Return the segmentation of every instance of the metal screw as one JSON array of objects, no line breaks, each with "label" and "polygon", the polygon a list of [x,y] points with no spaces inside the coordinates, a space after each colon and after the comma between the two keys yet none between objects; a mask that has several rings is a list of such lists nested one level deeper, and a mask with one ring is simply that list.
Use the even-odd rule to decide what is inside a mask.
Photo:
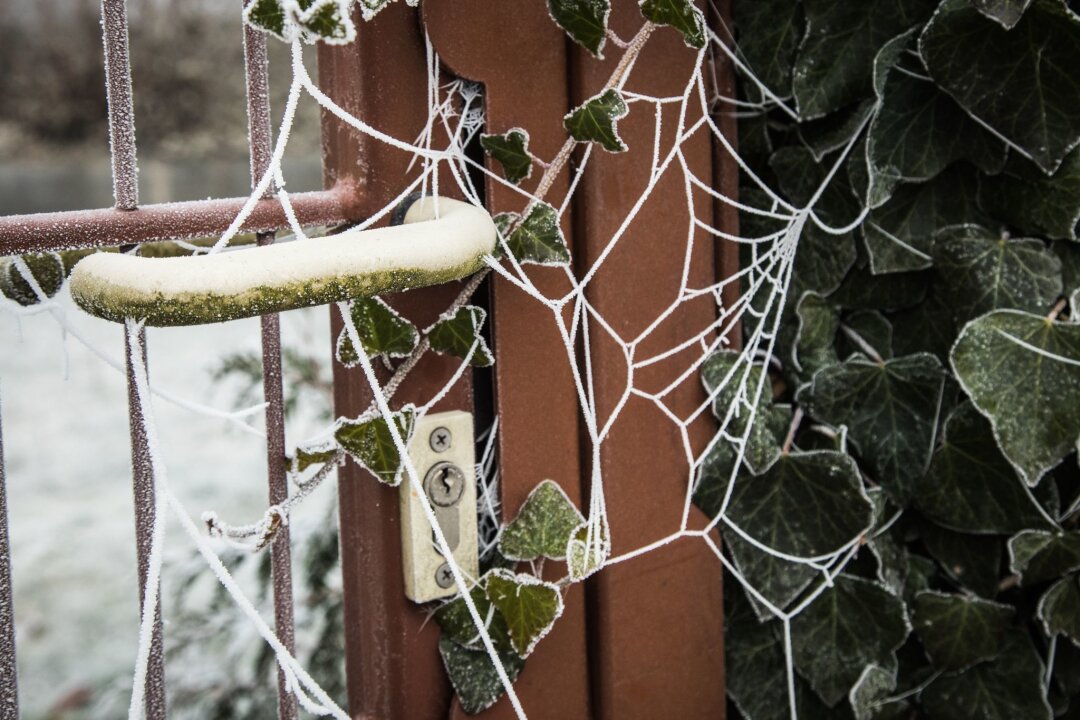
[{"label": "metal screw", "polygon": [[441,507],[451,507],[457,504],[463,494],[466,482],[464,474],[456,465],[448,462],[440,462],[432,467],[425,477],[424,485],[427,493],[434,504]]},{"label": "metal screw", "polygon": [[449,564],[444,562],[435,572],[435,580],[437,585],[441,588],[446,589],[454,585],[454,578]]},{"label": "metal screw", "polygon": [[439,453],[447,451],[451,448],[452,440],[452,433],[448,428],[441,426],[435,429],[431,434],[429,438],[429,444],[432,450]]}]

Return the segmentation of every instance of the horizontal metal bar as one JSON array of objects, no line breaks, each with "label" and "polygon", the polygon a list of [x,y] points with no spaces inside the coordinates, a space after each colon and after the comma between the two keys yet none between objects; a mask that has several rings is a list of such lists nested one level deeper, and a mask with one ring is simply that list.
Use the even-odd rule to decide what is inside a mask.
[{"label": "horizontal metal bar", "polygon": [[[5,216],[0,217],[0,255],[12,255],[68,249],[92,248],[219,235],[227,229],[246,203],[248,198],[230,198],[148,205],[131,211],[107,209]],[[329,190],[289,194],[300,225],[305,226],[334,225],[362,218],[361,198],[358,188],[352,182],[342,181]],[[288,227],[288,222],[278,199],[265,199],[258,202],[254,210],[241,227],[242,232],[269,232]]]}]

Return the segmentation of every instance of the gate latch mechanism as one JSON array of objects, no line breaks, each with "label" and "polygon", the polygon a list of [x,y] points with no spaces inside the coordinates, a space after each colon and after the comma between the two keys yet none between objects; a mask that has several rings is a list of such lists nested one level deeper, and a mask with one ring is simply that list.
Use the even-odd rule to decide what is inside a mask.
[{"label": "gate latch mechanism", "polygon": [[[472,415],[462,410],[427,415],[418,421],[409,446],[410,459],[422,480],[421,485],[454,558],[466,577],[478,577],[478,556],[475,461]],[[403,482],[400,489],[400,500],[405,590],[407,598],[419,603],[452,596],[458,592],[447,560],[441,553],[417,492],[409,482]]]}]

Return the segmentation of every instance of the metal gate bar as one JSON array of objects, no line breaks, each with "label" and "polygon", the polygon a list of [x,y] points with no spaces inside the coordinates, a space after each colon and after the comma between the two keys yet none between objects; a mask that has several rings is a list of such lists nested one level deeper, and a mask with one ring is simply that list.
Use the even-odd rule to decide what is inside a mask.
[{"label": "metal gate bar", "polygon": [[4,460],[2,426],[0,426],[0,720],[18,720],[19,715],[13,596],[10,555]]}]

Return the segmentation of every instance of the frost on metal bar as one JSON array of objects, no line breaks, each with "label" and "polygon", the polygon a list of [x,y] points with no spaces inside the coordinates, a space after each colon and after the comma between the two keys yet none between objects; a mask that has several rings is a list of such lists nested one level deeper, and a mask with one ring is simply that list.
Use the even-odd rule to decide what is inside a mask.
[{"label": "frost on metal bar", "polygon": [[349,231],[332,236],[216,255],[160,259],[101,253],[84,259],[72,273],[70,287],[75,301],[90,314],[117,322],[134,316],[152,326],[174,326],[212,323],[447,282],[468,276],[484,266],[484,258],[493,251],[497,232],[489,215],[482,209],[455,200],[424,198],[409,208],[403,225],[363,231]]}]

